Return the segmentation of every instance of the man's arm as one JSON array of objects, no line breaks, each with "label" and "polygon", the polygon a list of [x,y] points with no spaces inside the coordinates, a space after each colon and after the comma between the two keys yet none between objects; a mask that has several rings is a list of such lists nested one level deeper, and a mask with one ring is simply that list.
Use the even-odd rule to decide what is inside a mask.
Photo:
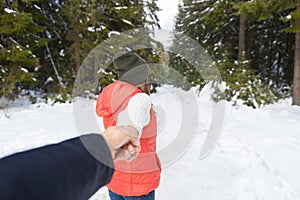
[{"label": "man's arm", "polygon": [[[77,200],[82,200],[87,199],[101,187],[110,182],[114,169],[110,150],[102,136],[98,134],[90,134],[65,141],[58,144],[51,145],[15,154],[7,157],[0,160],[0,199],[6,199],[15,200],[19,199],[26,200],[38,200],[42,199],[57,200]],[[86,148],[91,149],[98,149],[92,153],[96,153],[96,157],[100,158],[103,162],[98,161]]]}]

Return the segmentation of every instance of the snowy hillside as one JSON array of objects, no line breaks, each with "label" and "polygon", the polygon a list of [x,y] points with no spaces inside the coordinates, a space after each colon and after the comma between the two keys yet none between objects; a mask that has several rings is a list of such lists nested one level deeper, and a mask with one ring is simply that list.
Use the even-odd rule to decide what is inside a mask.
[{"label": "snowy hillside", "polygon": [[[254,109],[243,106],[236,108],[227,103],[225,121],[221,137],[217,145],[210,155],[203,160],[199,160],[199,153],[210,124],[212,103],[207,100],[207,93],[202,92],[197,100],[199,111],[199,126],[196,132],[196,136],[192,144],[181,158],[177,159],[173,164],[163,168],[161,184],[156,193],[156,200],[180,200],[184,199],[195,200],[257,200],[261,199],[268,200],[300,200],[300,195],[300,147],[300,107],[290,106],[291,102],[287,100],[259,109]],[[72,104],[57,104],[53,106],[42,103],[11,108],[7,111],[0,111],[0,157],[16,152],[60,141],[77,136]],[[158,140],[158,149],[162,149],[175,138],[176,131],[180,125],[180,109],[176,99],[168,87],[159,89],[157,94],[152,95],[153,101],[157,108],[159,129]],[[106,188],[102,188],[92,199],[108,199]],[[102,132],[100,127],[96,132]]]}]

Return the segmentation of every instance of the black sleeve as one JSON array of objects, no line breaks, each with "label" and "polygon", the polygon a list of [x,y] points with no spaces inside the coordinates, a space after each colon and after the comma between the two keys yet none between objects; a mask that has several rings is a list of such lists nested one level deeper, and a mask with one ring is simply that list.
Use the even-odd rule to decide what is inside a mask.
[{"label": "black sleeve", "polygon": [[110,151],[102,136],[98,134],[90,134],[65,141],[58,144],[50,145],[12,155],[0,160],[0,199],[3,200],[85,200],[91,196],[101,187],[110,182],[113,172],[113,162]]}]

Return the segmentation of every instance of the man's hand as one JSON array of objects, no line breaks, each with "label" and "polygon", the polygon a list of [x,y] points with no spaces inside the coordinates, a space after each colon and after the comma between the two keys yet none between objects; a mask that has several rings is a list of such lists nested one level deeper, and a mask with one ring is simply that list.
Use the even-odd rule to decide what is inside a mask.
[{"label": "man's hand", "polygon": [[138,153],[140,150],[140,146],[138,137],[138,133],[137,129],[136,129],[131,126],[117,126],[115,127],[110,127],[105,130],[102,134],[102,135],[109,147],[113,158],[115,160],[126,160],[129,162],[136,157]]}]

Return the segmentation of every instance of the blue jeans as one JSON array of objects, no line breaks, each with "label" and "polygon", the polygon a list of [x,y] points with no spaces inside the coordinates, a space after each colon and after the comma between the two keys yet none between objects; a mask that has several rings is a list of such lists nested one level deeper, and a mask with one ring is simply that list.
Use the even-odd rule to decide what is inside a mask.
[{"label": "blue jeans", "polygon": [[154,190],[148,194],[147,195],[137,196],[125,196],[119,195],[115,193],[110,190],[109,191],[109,195],[111,199],[112,200],[154,200],[155,198],[155,190]]}]

